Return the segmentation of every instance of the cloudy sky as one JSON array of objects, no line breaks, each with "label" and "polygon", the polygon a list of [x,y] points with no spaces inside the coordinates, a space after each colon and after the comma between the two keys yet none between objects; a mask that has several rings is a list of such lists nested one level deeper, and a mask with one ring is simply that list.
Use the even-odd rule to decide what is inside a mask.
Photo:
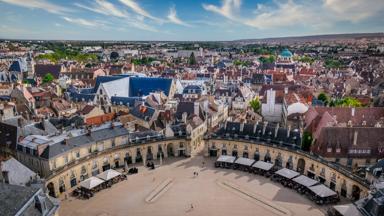
[{"label": "cloudy sky", "polygon": [[0,38],[25,39],[117,40],[228,40],[256,38],[309,35],[339,33],[378,32],[384,32],[384,0],[0,0]]}]

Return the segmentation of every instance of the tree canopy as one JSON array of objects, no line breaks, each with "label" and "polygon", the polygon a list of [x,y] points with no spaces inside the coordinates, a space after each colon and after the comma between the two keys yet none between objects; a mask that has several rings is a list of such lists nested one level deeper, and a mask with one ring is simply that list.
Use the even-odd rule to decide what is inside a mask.
[{"label": "tree canopy", "polygon": [[195,65],[197,62],[195,57],[194,52],[192,52],[189,58],[188,63],[190,65]]},{"label": "tree canopy", "polygon": [[274,55],[270,55],[269,57],[265,57],[263,56],[259,58],[259,61],[262,63],[271,63],[275,62],[276,58]]},{"label": "tree canopy", "polygon": [[54,76],[50,73],[47,73],[43,78],[42,82],[44,83],[48,83],[53,81],[54,80]]},{"label": "tree canopy", "polygon": [[97,60],[97,56],[95,54],[79,53],[81,52],[75,50],[61,49],[56,49],[54,53],[44,54],[37,56],[36,59],[45,59],[55,63],[59,62],[61,60],[73,60],[79,62],[84,62],[82,63],[95,61]]},{"label": "tree canopy", "polygon": [[309,151],[311,147],[312,141],[313,140],[312,136],[310,132],[305,131],[303,134],[302,142],[302,146],[301,147],[303,151]]},{"label": "tree canopy", "polygon": [[319,94],[317,99],[325,103],[323,104],[326,105],[329,103],[329,97],[323,92]]},{"label": "tree canopy", "polygon": [[362,105],[360,101],[354,98],[350,97],[344,97],[346,98],[338,99],[334,100],[330,102],[330,106],[339,107],[361,107]]},{"label": "tree canopy", "polygon": [[259,98],[254,98],[256,99],[251,100],[249,103],[252,108],[254,111],[254,112],[258,113],[259,112],[261,108],[261,104],[259,100]]}]

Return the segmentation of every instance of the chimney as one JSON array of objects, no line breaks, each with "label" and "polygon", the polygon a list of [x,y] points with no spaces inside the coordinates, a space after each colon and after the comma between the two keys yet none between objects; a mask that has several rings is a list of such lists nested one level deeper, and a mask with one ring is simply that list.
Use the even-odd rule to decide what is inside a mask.
[{"label": "chimney", "polygon": [[240,125],[240,132],[243,132],[244,126],[244,122],[241,122]]},{"label": "chimney", "polygon": [[257,121],[254,126],[253,131],[253,133],[256,133],[257,127],[259,122]]},{"label": "chimney", "polygon": [[284,94],[288,94],[288,87],[285,87],[284,90]]},{"label": "chimney", "polygon": [[200,107],[199,102],[194,102],[194,114],[197,116],[199,116],[199,111]]},{"label": "chimney", "polygon": [[266,122],[265,120],[263,127],[262,135],[264,135],[266,130],[266,128],[268,124],[267,120]]},{"label": "chimney", "polygon": [[351,110],[351,114],[353,118],[355,114],[355,109],[354,106]]},{"label": "chimney", "polygon": [[287,138],[289,138],[290,137],[291,125],[288,125],[287,134]]},{"label": "chimney", "polygon": [[354,131],[353,144],[355,147],[357,144],[358,131]]},{"label": "chimney", "polygon": [[187,121],[187,115],[189,115],[185,112],[183,112],[182,115],[182,120],[186,125]]},{"label": "chimney", "polygon": [[275,130],[274,138],[275,137],[276,138],[278,133],[279,125],[279,123],[277,123]]}]

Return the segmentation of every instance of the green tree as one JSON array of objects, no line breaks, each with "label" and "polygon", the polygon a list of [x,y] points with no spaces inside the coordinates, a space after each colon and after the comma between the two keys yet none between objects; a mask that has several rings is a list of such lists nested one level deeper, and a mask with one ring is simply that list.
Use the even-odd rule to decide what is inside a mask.
[{"label": "green tree", "polygon": [[259,112],[261,107],[261,102],[260,104],[259,98],[254,98],[256,99],[251,100],[249,103],[252,108],[254,111],[254,112],[258,113]]},{"label": "green tree", "polygon": [[317,99],[324,102],[325,106],[326,105],[329,103],[329,99],[327,95],[323,92],[319,94]]},{"label": "green tree", "polygon": [[192,52],[189,58],[188,63],[190,65],[195,65],[197,62],[195,57],[194,52]]},{"label": "green tree", "polygon": [[330,102],[330,106],[333,107],[362,107],[362,105],[360,101],[354,98],[350,97],[345,97],[345,98],[333,100]]},{"label": "green tree", "polygon": [[53,81],[54,80],[54,76],[50,73],[47,73],[43,78],[43,83],[48,83]]},{"label": "green tree", "polygon": [[301,149],[304,151],[309,151],[311,147],[312,141],[313,139],[311,133],[307,131],[306,130],[303,134],[302,143]]}]

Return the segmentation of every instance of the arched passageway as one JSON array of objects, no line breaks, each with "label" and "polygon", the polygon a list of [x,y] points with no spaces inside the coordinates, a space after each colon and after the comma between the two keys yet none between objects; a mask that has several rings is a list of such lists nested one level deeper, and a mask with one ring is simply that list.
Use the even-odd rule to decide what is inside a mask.
[{"label": "arched passageway", "polygon": [[55,189],[54,188],[54,184],[55,183],[52,182],[48,183],[47,188],[49,196],[54,197],[56,198]]},{"label": "arched passageway", "polygon": [[301,157],[298,161],[297,168],[297,172],[301,173],[302,174],[304,173],[305,169],[305,160],[302,158]]}]

